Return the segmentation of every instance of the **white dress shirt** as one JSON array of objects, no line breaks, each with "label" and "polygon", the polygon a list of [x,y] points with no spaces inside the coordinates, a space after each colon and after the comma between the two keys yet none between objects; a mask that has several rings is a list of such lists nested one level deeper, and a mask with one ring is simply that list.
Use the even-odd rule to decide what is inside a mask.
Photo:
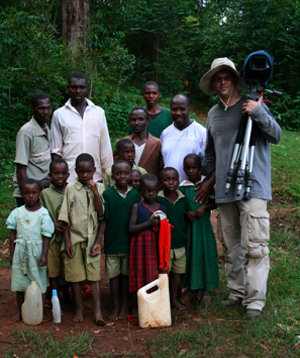
[{"label": "white dress shirt", "polygon": [[78,155],[83,153],[87,153],[93,156],[95,163],[96,171],[94,175],[94,180],[96,181],[102,178],[102,169],[106,171],[111,168],[113,161],[112,150],[104,110],[86,98],[87,104],[83,117],[78,112],[71,104],[70,98],[63,106],[54,112],[51,125],[51,152],[57,154],[67,161],[69,166],[70,174],[68,182],[73,182],[77,176],[75,170],[75,161]]},{"label": "white dress shirt", "polygon": [[162,150],[161,150],[165,167],[172,167],[176,169],[179,173],[179,178],[180,182],[187,178],[184,172],[183,167],[183,161],[186,155],[191,154],[197,154],[203,157],[205,149],[206,141],[206,129],[201,125],[194,120],[191,124],[182,130],[177,129],[173,123],[163,131],[160,138],[162,146]]}]

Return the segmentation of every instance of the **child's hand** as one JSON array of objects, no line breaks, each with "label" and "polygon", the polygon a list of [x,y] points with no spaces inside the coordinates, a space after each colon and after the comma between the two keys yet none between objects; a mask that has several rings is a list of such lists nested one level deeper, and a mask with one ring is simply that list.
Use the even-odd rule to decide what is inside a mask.
[{"label": "child's hand", "polygon": [[46,266],[47,264],[47,256],[46,255],[42,255],[41,259],[40,260],[39,266],[42,267]]},{"label": "child's hand", "polygon": [[96,182],[93,180],[91,179],[87,181],[86,184],[92,191],[95,195],[96,191],[98,193]]},{"label": "child's hand", "polygon": [[160,217],[158,215],[154,214],[153,213],[149,220],[149,225],[151,226],[155,226],[159,225],[160,221]]},{"label": "child's hand", "polygon": [[186,215],[188,219],[189,220],[193,222],[196,218],[196,213],[191,211],[187,211],[189,212],[186,212]]},{"label": "child's hand", "polygon": [[91,254],[89,254],[93,257],[98,256],[100,254],[101,248],[101,244],[99,243],[95,243],[92,248],[91,250]]},{"label": "child's hand", "polygon": [[55,225],[55,232],[58,234],[63,234],[65,229],[65,226],[63,222],[56,222]]},{"label": "child's hand", "polygon": [[66,253],[69,258],[72,258],[73,253],[72,246],[70,241],[66,241],[65,245],[65,249]]},{"label": "child's hand", "polygon": [[203,216],[204,212],[205,214],[206,206],[204,205],[200,207],[195,211],[197,217],[199,217]]}]

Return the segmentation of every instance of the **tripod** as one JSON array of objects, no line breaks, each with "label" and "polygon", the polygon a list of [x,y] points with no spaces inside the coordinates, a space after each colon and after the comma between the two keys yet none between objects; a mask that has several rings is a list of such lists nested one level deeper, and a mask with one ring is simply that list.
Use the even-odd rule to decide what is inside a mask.
[{"label": "tripod", "polygon": [[[240,122],[236,140],[233,151],[226,179],[225,194],[227,195],[232,184],[235,178],[236,190],[236,195],[240,196],[245,181],[245,187],[244,198],[249,201],[250,197],[250,192],[252,184],[254,178],[253,173],[253,167],[255,148],[255,143],[257,127],[256,123],[252,121],[251,116],[242,116]],[[250,94],[247,98],[257,101],[262,94],[261,92],[264,90],[281,98],[282,93],[277,91],[268,90],[259,85],[254,85],[251,89]],[[260,91],[261,95],[257,95]]]}]

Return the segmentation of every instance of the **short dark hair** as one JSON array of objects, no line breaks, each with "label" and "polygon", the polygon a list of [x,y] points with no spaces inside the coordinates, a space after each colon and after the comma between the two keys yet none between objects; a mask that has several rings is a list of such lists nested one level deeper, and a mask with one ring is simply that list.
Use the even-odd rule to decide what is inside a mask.
[{"label": "short dark hair", "polygon": [[138,169],[131,169],[130,175],[131,174],[139,174],[141,178],[142,174]]},{"label": "short dark hair", "polygon": [[159,185],[159,181],[157,177],[153,174],[145,174],[141,176],[140,182],[141,188],[146,185],[147,180],[149,182],[154,182],[158,185]]},{"label": "short dark hair", "polygon": [[124,138],[120,140],[116,143],[115,149],[118,153],[119,152],[126,146],[134,146],[134,143],[130,140],[126,138]]},{"label": "short dark hair", "polygon": [[40,189],[43,183],[45,185],[43,186],[47,186],[49,187],[51,183],[51,179],[47,177],[44,178],[39,181]]},{"label": "short dark hair", "polygon": [[144,108],[142,107],[134,107],[129,114],[128,118],[130,119],[131,114],[136,111],[139,110],[143,111],[145,114],[147,120],[149,121],[150,118],[149,115],[148,111]]},{"label": "short dark hair", "polygon": [[48,99],[50,102],[50,98],[47,94],[41,93],[36,93],[32,95],[30,101],[31,107],[34,108],[38,106],[40,100]]},{"label": "short dark hair", "polygon": [[195,162],[200,168],[202,167],[202,163],[203,157],[202,155],[193,154],[189,154],[185,156],[184,159],[183,163],[185,163],[185,161],[191,160]]},{"label": "short dark hair", "polygon": [[81,154],[76,158],[75,167],[78,167],[78,164],[81,162],[88,162],[94,167],[95,167],[95,163],[94,159],[90,154],[86,153],[83,153]]},{"label": "short dark hair", "polygon": [[129,168],[129,173],[131,169],[130,163],[129,165],[129,162],[128,162],[124,160],[118,160],[112,165],[111,170],[112,174],[113,173],[118,165],[123,164],[127,165]]},{"label": "short dark hair", "polygon": [[157,89],[159,93],[160,89],[158,83],[154,81],[148,81],[144,83],[143,88],[143,92],[145,91],[146,87],[153,86],[155,86]]},{"label": "short dark hair", "polygon": [[175,100],[181,99],[179,98],[182,97],[184,98],[186,102],[188,107],[190,107],[190,102],[188,97],[184,94],[178,94],[174,96],[173,96],[170,102],[170,105],[172,105],[172,102]]},{"label": "short dark hair", "polygon": [[179,174],[176,168],[172,167],[167,167],[163,168],[160,172],[160,179],[162,179],[162,177],[165,173],[170,171],[175,172],[178,176],[179,178]]},{"label": "short dark hair", "polygon": [[21,188],[21,192],[23,192],[23,189],[25,185],[37,185],[37,186],[40,192],[40,188],[39,181],[35,179],[31,178],[28,178],[24,180],[22,184],[20,190]]},{"label": "short dark hair", "polygon": [[79,72],[75,72],[71,74],[68,79],[68,84],[70,84],[70,83],[73,78],[80,79],[84,79],[86,83],[87,84],[88,84],[88,80],[86,76],[87,75],[82,74],[84,73]]},{"label": "short dark hair", "polygon": [[68,171],[69,169],[68,163],[65,160],[61,158],[57,158],[57,159],[52,160],[50,164],[49,170],[51,173],[53,169],[56,165],[63,164],[67,167]]}]

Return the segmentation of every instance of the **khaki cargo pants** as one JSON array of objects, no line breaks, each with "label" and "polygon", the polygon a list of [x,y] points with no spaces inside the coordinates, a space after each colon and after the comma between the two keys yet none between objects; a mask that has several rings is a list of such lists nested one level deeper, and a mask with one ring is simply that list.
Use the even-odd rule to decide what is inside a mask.
[{"label": "khaki cargo pants", "polygon": [[251,199],[247,201],[242,200],[231,203],[219,204],[218,231],[219,240],[222,242],[225,253],[225,265],[228,283],[227,287],[230,292],[229,298],[243,298],[242,304],[249,309],[257,309],[262,310],[265,305],[266,297],[268,275],[270,266],[268,245],[269,235],[269,215],[267,211],[267,201],[260,199]]}]

